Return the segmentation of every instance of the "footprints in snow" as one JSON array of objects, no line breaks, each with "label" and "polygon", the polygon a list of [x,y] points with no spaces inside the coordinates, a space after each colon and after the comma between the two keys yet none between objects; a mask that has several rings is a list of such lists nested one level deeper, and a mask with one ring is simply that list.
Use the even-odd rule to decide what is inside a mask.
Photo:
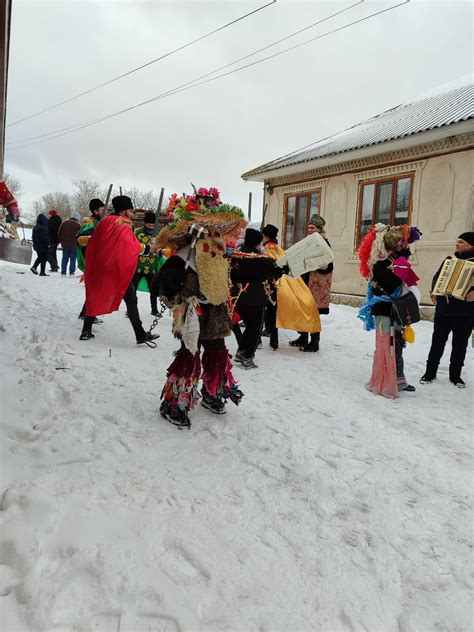
[{"label": "footprints in snow", "polygon": [[160,568],[169,579],[179,586],[189,586],[197,583],[202,584],[208,583],[210,579],[210,575],[203,563],[199,560],[195,554],[187,550],[187,548],[178,542],[171,542],[164,553],[159,557],[155,559]]}]

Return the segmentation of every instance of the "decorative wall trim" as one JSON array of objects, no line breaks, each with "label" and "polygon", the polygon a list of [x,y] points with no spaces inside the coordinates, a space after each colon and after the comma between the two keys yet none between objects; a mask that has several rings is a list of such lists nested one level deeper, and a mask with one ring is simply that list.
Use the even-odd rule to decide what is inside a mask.
[{"label": "decorative wall trim", "polygon": [[294,186],[289,186],[281,188],[281,193],[286,194],[291,193],[295,193],[295,194],[319,188],[323,188],[327,185],[328,179],[326,178],[303,183],[296,188],[296,190]]},{"label": "decorative wall trim", "polygon": [[298,173],[266,180],[271,186],[277,187],[295,184],[302,179],[315,180],[326,177],[340,175],[349,172],[367,169],[374,169],[376,165],[383,165],[387,163],[401,163],[428,158],[441,154],[474,149],[474,133],[455,135],[440,140],[395,151],[383,153],[382,145],[380,154],[361,159],[351,160],[312,170],[304,171],[304,164],[301,164],[301,169]]},{"label": "decorative wall trim", "polygon": [[353,176],[356,181],[362,181],[368,179],[381,178],[388,176],[399,175],[399,174],[416,172],[421,170],[425,167],[427,160],[421,160],[423,161],[410,162],[398,165],[383,167],[357,173]]}]

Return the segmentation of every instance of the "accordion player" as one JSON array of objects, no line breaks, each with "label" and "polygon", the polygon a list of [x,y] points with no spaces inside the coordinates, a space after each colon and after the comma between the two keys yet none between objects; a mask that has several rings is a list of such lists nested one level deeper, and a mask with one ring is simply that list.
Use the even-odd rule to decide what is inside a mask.
[{"label": "accordion player", "polygon": [[442,266],[440,273],[432,291],[432,296],[438,296],[453,297],[460,300],[464,300],[474,284],[474,261],[458,259],[453,257],[447,257]]}]

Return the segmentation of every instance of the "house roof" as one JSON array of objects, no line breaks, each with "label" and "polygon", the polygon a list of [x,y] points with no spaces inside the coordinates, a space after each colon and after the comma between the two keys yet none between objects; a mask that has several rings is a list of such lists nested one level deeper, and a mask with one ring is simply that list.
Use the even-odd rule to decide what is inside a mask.
[{"label": "house roof", "polygon": [[301,150],[294,152],[262,165],[243,174],[244,179],[301,163],[305,163],[321,158],[332,156],[353,150],[375,145],[468,120],[474,118],[474,84],[469,84],[406,104],[399,105],[337,134],[321,140]]}]

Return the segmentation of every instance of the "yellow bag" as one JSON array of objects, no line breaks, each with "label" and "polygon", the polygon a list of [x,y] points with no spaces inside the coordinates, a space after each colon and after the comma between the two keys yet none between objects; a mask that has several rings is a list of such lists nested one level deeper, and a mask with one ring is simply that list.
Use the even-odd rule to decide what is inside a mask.
[{"label": "yellow bag", "polygon": [[409,324],[403,331],[403,337],[406,342],[412,345],[415,341],[416,335],[415,337],[415,332],[412,327]]},{"label": "yellow bag", "polygon": [[288,278],[285,274],[281,279],[277,288],[277,314],[276,327],[295,331],[316,333],[321,331],[321,324],[318,310],[312,294],[308,287],[301,278],[295,279]]}]

